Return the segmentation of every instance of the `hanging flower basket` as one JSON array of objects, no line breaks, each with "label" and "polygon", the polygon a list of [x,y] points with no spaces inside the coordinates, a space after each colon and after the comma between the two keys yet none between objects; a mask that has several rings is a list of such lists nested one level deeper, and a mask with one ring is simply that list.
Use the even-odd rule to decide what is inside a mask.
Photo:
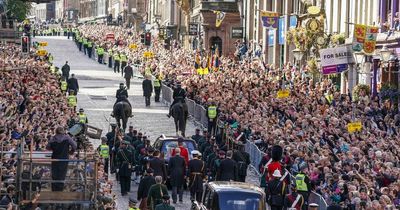
[{"label": "hanging flower basket", "polygon": [[370,86],[368,85],[360,84],[356,86],[355,86],[353,90],[353,99],[354,101],[358,101],[360,96],[361,96],[362,92],[363,93],[368,96],[370,95]]}]

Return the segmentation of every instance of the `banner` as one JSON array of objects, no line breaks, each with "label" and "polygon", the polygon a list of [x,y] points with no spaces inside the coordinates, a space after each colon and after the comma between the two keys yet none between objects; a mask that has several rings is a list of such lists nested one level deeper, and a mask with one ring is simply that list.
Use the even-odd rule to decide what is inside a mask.
[{"label": "banner", "polygon": [[220,24],[221,26],[223,19],[224,21],[225,15],[226,13],[221,11],[213,11],[216,15],[216,27],[220,27]]},{"label": "banner", "polygon": [[272,28],[277,29],[278,27],[279,17],[279,13],[266,11],[260,11],[260,16],[263,23],[263,27]]},{"label": "banner", "polygon": [[195,36],[198,35],[198,24],[196,23],[189,23],[189,35]]},{"label": "banner", "polygon": [[350,48],[351,47],[344,46],[340,46],[342,47],[329,48],[320,50],[320,55],[322,71],[323,74],[331,74],[340,73],[346,70],[347,70],[349,62],[350,63],[354,63],[352,52]]},{"label": "banner", "polygon": [[379,29],[378,27],[362,25],[360,24],[355,24],[354,27],[353,48],[353,51],[359,52],[363,50],[366,54],[370,54],[374,52],[376,45],[376,40]]}]

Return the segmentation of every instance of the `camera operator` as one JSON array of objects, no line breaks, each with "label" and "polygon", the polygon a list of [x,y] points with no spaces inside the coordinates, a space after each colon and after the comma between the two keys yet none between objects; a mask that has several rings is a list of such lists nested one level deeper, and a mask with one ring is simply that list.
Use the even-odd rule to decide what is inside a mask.
[{"label": "camera operator", "polygon": [[[77,144],[69,135],[65,133],[64,127],[58,127],[55,132],[57,134],[51,138],[46,148],[53,151],[51,158],[54,159],[69,159],[68,155],[73,153],[77,148]],[[55,180],[64,181],[67,173],[68,161],[53,161],[51,165],[52,179]],[[52,183],[52,191],[63,191],[64,183]]]}]

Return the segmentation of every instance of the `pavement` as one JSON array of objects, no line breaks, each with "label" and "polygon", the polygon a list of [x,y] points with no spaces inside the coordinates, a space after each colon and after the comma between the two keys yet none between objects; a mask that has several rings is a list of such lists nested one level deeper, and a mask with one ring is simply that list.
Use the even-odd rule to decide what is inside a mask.
[{"label": "pavement", "polygon": [[[115,94],[120,82],[125,82],[120,73],[114,73],[113,70],[99,63],[80,52],[73,41],[61,36],[59,37],[36,37],[35,41],[43,41],[48,42],[48,46],[44,48],[54,56],[54,64],[61,69],[67,60],[71,68],[70,74],[75,74],[79,84],[78,101],[77,109],[83,108],[88,117],[89,125],[102,129],[104,136],[110,129],[109,123],[116,121],[109,116],[116,99]],[[152,141],[163,134],[168,135],[175,135],[175,128],[172,119],[165,117],[168,112],[168,107],[161,103],[155,103],[152,96],[150,107],[145,107],[145,103],[141,85],[143,80],[139,78],[135,78],[131,80],[131,88],[128,90],[129,100],[132,105],[134,117],[128,120],[128,125],[132,125],[134,128],[148,136]],[[117,209],[128,209],[128,198],[132,196],[136,199],[138,185],[132,182],[131,191],[128,196],[121,196],[120,191],[120,185],[116,182],[114,174],[111,177],[114,182],[112,191],[117,195]],[[184,192],[184,202],[175,205],[175,210],[186,210],[190,209],[191,203],[189,197],[189,191]],[[193,135],[196,127],[194,123],[189,121],[186,128],[187,136]],[[258,183],[258,178],[253,170],[249,170],[248,183]],[[91,140],[95,148],[100,144],[99,140]]]}]

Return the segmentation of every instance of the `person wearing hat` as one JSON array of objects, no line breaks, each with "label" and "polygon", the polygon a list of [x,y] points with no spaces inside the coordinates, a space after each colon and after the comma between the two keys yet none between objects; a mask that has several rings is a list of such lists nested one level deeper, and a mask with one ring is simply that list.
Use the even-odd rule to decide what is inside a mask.
[{"label": "person wearing hat", "polygon": [[156,210],[175,210],[175,207],[171,206],[170,203],[170,197],[169,195],[165,195],[161,198],[163,199],[163,203],[162,204],[158,204],[155,209]]},{"label": "person wearing hat", "polygon": [[131,106],[131,105],[128,99],[128,92],[124,85],[124,83],[120,83],[119,86],[119,88],[116,92],[116,97],[117,99],[114,105],[115,107],[115,104],[121,101],[125,101],[126,102]]},{"label": "person wearing hat", "polygon": [[88,123],[88,119],[86,113],[85,115],[84,110],[85,109],[81,108],[80,107],[78,115],[79,121],[79,123],[83,124],[87,124]]},{"label": "person wearing hat", "polygon": [[145,79],[142,83],[143,95],[145,98],[145,103],[146,107],[150,106],[150,98],[152,94],[153,90],[153,87],[151,79],[151,75],[147,75]]},{"label": "person wearing hat", "polygon": [[310,203],[309,206],[309,210],[318,210],[319,205],[315,203]]},{"label": "person wearing hat", "polygon": [[128,147],[129,144],[130,146],[130,142],[123,140],[119,149],[116,156],[116,160],[117,172],[119,176],[119,179],[121,187],[121,193],[123,196],[130,192],[131,178],[131,173],[133,169],[134,162],[133,157],[133,155],[131,151]]},{"label": "person wearing hat", "polygon": [[117,135],[118,131],[118,128],[116,124],[110,124],[111,127],[111,131],[106,134],[107,142],[108,147],[109,145],[110,160],[109,158],[110,164],[110,171],[111,173],[115,173],[116,169],[114,162],[118,148],[118,144],[116,144],[115,139]]},{"label": "person wearing hat", "polygon": [[290,186],[291,192],[285,196],[284,205],[284,209],[293,210],[302,210],[304,205],[304,199],[302,195],[297,192],[296,188],[296,184],[291,184]]},{"label": "person wearing hat", "polygon": [[200,135],[200,130],[201,129],[197,128],[195,130],[195,135],[191,135],[193,136],[191,138],[197,143],[195,144],[199,144],[199,141],[201,137],[202,139],[202,135]]},{"label": "person wearing hat", "polygon": [[159,74],[157,74],[154,79],[153,81],[153,85],[155,94],[155,102],[160,102],[161,85],[161,80],[162,80]]},{"label": "person wearing hat", "polygon": [[238,181],[238,170],[236,160],[235,162],[232,158],[233,154],[232,150],[228,150],[226,154],[226,158],[225,159],[221,161],[220,165],[217,170],[216,182],[217,181]]},{"label": "person wearing hat", "polygon": [[250,163],[250,155],[244,149],[244,145],[243,143],[239,141],[240,142],[236,142],[236,148],[234,151],[233,156],[233,160],[235,160],[238,164],[238,181],[243,182],[245,182],[247,174],[247,170],[248,166]]},{"label": "person wearing hat", "polygon": [[212,135],[214,135],[215,131],[216,131],[216,127],[218,115],[219,112],[215,101],[211,100],[210,104],[207,108],[208,126],[208,132]]},{"label": "person wearing hat", "polygon": [[139,210],[141,209],[136,207],[137,201],[138,200],[136,200],[132,197],[130,197],[129,200],[129,209],[127,210]]},{"label": "person wearing hat", "polygon": [[144,176],[140,181],[137,193],[137,198],[140,202],[139,208],[143,210],[146,209],[148,209],[147,202],[147,198],[150,187],[156,183],[155,179],[153,175],[153,169],[149,168],[147,168]]},{"label": "person wearing hat", "polygon": [[173,91],[173,101],[171,105],[170,105],[168,117],[171,117],[172,111],[172,106],[179,102],[184,103],[185,103],[186,93],[186,91],[182,88],[181,84],[182,83],[178,81],[176,84],[176,88]]},{"label": "person wearing hat", "polygon": [[101,137],[101,144],[98,148],[99,154],[101,159],[102,159],[104,166],[104,170],[107,175],[108,175],[108,168],[110,152],[109,147],[107,144],[107,138],[105,137]]},{"label": "person wearing hat", "polygon": [[[298,193],[302,195],[304,199],[305,205],[306,207],[308,204],[308,199],[311,192],[311,187],[310,180],[306,173],[305,172],[307,168],[307,166],[308,165],[304,164],[300,166],[300,171],[295,177],[296,188],[298,192]],[[304,206],[303,209],[305,208]]]},{"label": "person wearing hat", "polygon": [[274,171],[272,180],[268,182],[266,193],[268,197],[268,203],[271,207],[271,210],[282,210],[282,209],[284,205],[284,198],[287,192],[286,185],[282,177],[280,170],[279,171],[278,169]]},{"label": "person wearing hat", "polygon": [[74,90],[69,90],[69,95],[67,97],[67,102],[69,107],[73,107],[73,108],[75,112],[76,108],[75,110],[77,103],[77,98],[75,94]]},{"label": "person wearing hat", "polygon": [[199,151],[195,150],[191,152],[193,159],[189,161],[188,168],[189,180],[190,198],[192,201],[195,200],[199,202],[201,202],[201,198],[203,191],[203,180],[205,176],[205,163],[201,160],[199,159],[200,153]]}]

